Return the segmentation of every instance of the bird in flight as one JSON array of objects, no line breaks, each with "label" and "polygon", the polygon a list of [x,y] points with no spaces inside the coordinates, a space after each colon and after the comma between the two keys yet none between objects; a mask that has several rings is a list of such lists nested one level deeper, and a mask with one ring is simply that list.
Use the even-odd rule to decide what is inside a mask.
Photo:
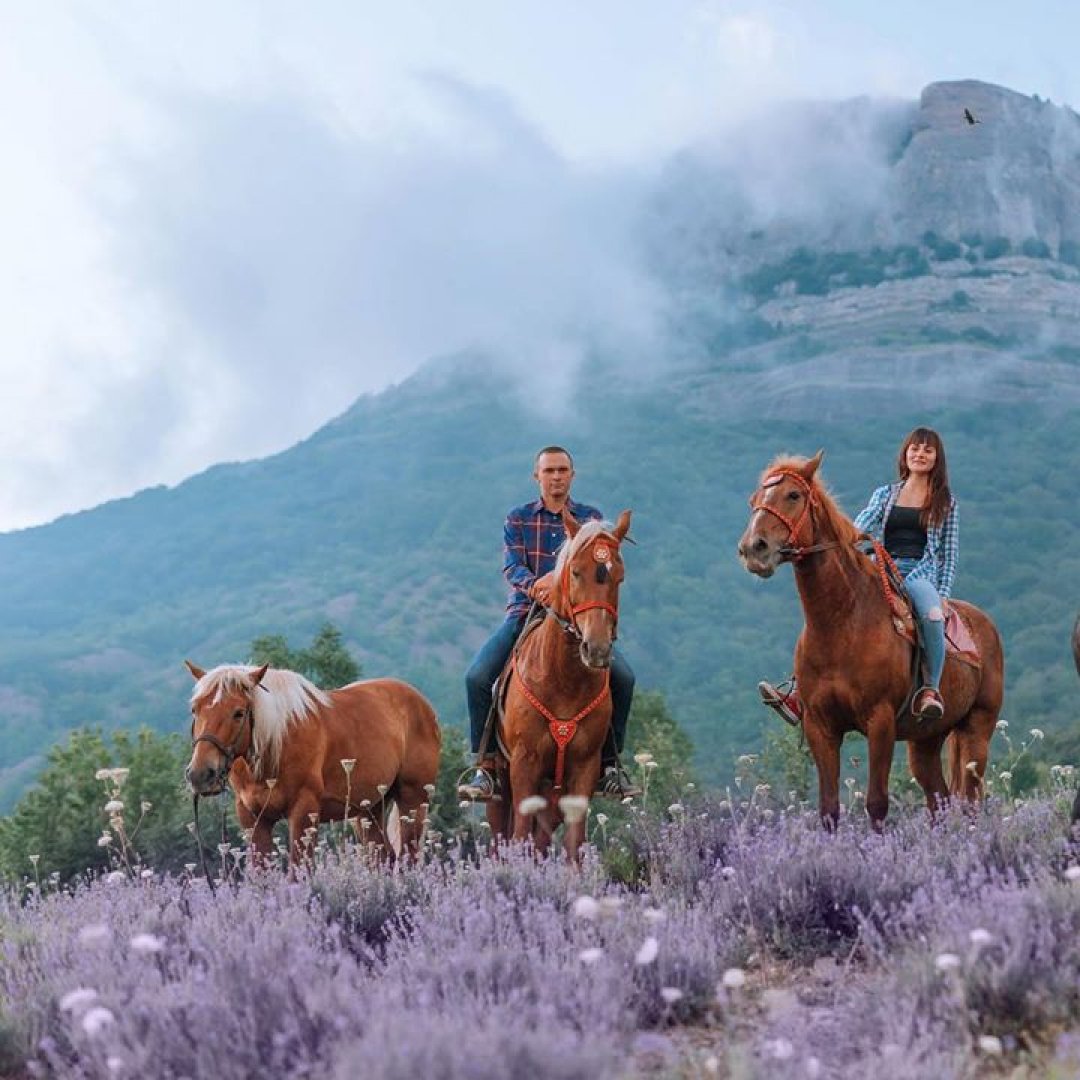
[{"label": "bird in flight", "polygon": [[969,108],[965,107],[963,111],[965,120],[970,125],[981,123],[981,120],[977,119],[970,110]]}]

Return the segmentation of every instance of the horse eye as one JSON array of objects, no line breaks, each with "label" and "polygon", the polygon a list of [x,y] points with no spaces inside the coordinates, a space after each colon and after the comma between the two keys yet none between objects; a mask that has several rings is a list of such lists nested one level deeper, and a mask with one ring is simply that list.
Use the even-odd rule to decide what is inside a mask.
[{"label": "horse eye", "polygon": [[235,720],[241,720],[244,716],[244,712],[241,708],[234,711],[233,718]]},{"label": "horse eye", "polygon": [[793,491],[788,494],[788,499],[792,501],[797,501],[801,497],[801,493],[797,491]]}]

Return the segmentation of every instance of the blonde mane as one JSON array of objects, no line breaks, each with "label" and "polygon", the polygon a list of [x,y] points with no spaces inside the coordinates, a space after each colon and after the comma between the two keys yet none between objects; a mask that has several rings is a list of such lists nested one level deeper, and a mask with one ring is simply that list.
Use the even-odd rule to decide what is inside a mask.
[{"label": "blonde mane", "polygon": [[271,668],[267,670],[258,688],[252,688],[251,676],[258,668],[246,665],[221,665],[207,672],[196,683],[191,696],[192,705],[206,697],[215,705],[227,694],[240,693],[250,698],[253,714],[253,738],[254,776],[260,780],[277,775],[283,739],[289,727],[312,716],[317,708],[329,706],[330,700],[327,694],[301,675],[291,671]]},{"label": "blonde mane", "polygon": [[[820,470],[810,480],[811,489],[817,500],[815,512],[819,528],[830,532],[840,544],[839,552],[848,555],[860,562],[864,556],[853,546],[862,534],[847,515],[841,510],[830,493],[820,481]],[[802,473],[809,459],[796,456],[781,455],[774,459],[761,474],[759,487],[773,474],[783,471]]]},{"label": "blonde mane", "polygon": [[614,535],[615,525],[609,521],[591,520],[582,525],[576,536],[567,538],[559,548],[554,572],[560,581],[566,564],[570,561],[586,546],[599,535],[604,534]]}]

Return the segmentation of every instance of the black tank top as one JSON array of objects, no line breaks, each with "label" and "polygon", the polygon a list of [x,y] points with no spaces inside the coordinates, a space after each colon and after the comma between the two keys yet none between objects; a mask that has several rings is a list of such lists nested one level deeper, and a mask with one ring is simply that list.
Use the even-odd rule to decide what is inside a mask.
[{"label": "black tank top", "polygon": [[920,522],[921,509],[915,507],[893,505],[885,525],[884,536],[884,547],[893,558],[910,558],[921,559],[925,551],[927,540],[927,532]]}]

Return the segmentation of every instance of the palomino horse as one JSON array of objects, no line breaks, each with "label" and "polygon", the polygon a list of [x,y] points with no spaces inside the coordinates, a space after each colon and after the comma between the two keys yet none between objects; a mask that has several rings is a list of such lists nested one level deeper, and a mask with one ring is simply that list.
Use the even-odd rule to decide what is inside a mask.
[{"label": "palomino horse", "polygon": [[208,672],[184,661],[196,681],[191,697],[193,753],[185,774],[196,795],[214,795],[231,785],[241,828],[253,830],[252,842],[258,854],[270,853],[272,827],[283,818],[288,822],[291,858],[295,863],[304,851],[304,832],[316,823],[351,818],[359,825],[368,822],[369,838],[387,848],[382,825],[392,810],[400,815],[401,849],[415,855],[429,798],[426,786],[436,783],[442,737],[433,707],[415,688],[395,679],[373,679],[326,693],[293,671],[233,665],[219,666]]},{"label": "palomino horse", "polygon": [[[601,753],[613,710],[608,679],[618,617],[618,593],[625,571],[619,548],[629,529],[631,511],[621,513],[616,525],[592,520],[580,526],[571,514],[562,514],[568,538],[560,550],[553,574],[555,581],[547,617],[523,638],[512,657],[499,736],[510,759],[499,768],[503,802],[488,802],[487,814],[494,836],[524,840],[531,835],[538,852],[546,852],[553,833],[565,817],[558,803],[563,796],[591,797],[601,772]],[[585,836],[585,812],[567,817],[564,843],[567,854],[575,860]],[[520,812],[523,798],[539,795],[547,796],[547,805],[534,816]]]},{"label": "palomino horse", "polygon": [[[866,809],[875,828],[880,828],[887,814],[889,773],[896,740],[907,740],[910,769],[932,808],[951,791],[971,800],[981,796],[990,740],[995,728],[1003,694],[1003,653],[999,635],[990,618],[971,604],[951,600],[978,645],[981,667],[970,666],[949,655],[941,685],[946,714],[937,722],[917,720],[905,709],[912,677],[912,646],[897,633],[877,564],[855,546],[862,536],[817,480],[822,453],[811,459],[779,459],[767,468],[751,501],[751,517],[737,549],[747,571],[768,578],[782,562],[791,562],[806,621],[796,647],[794,666],[799,694],[804,704],[803,728],[819,777],[819,809],[826,827],[835,827],[839,813],[840,746],[846,731],[859,731],[868,739],[869,757]],[[950,785],[945,785],[940,750],[949,741]]]}]

